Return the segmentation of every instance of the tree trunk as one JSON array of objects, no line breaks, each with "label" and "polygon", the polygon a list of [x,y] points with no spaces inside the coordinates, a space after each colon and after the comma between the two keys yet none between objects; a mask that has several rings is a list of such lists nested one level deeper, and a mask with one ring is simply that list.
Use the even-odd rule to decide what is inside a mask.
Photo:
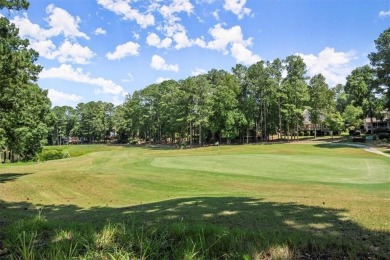
[{"label": "tree trunk", "polygon": [[192,148],[192,121],[190,121],[190,145]]},{"label": "tree trunk", "polygon": [[202,146],[202,132],[201,123],[199,126],[199,146]]},{"label": "tree trunk", "polygon": [[264,108],[264,133],[265,141],[268,141],[267,124],[267,107],[265,103]]}]

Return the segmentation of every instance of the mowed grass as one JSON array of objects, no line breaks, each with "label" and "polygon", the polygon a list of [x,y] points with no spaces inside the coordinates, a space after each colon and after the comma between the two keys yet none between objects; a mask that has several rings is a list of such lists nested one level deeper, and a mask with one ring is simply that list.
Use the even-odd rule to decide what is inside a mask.
[{"label": "mowed grass", "polygon": [[[322,143],[314,144],[293,144],[225,146],[179,150],[166,146],[139,147],[123,146],[88,145],[55,147],[69,151],[72,158],[33,164],[0,165],[0,227],[5,242],[2,246],[8,254],[17,257],[24,255],[22,248],[32,248],[36,257],[57,258],[115,258],[245,258],[385,257],[390,254],[390,158],[366,152],[360,148]],[[105,236],[108,240],[103,243],[101,236]],[[66,238],[58,239],[59,233]]]}]

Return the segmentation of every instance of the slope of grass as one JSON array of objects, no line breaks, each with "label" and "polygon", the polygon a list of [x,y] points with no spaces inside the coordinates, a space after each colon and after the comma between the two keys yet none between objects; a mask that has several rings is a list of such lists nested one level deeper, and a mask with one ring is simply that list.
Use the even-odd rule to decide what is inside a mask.
[{"label": "slope of grass", "polygon": [[29,165],[0,165],[0,226],[5,242],[0,248],[7,248],[6,252],[15,256],[32,253],[27,249],[32,247],[36,257],[53,258],[79,257],[84,258],[139,258],[148,257],[153,259],[170,258],[211,258],[224,257],[231,258],[302,257],[355,257],[384,256],[389,254],[389,213],[390,191],[389,158],[369,153],[359,148],[319,144],[282,144],[209,147],[176,151],[170,147],[90,146],[60,147],[68,150],[72,158]]}]

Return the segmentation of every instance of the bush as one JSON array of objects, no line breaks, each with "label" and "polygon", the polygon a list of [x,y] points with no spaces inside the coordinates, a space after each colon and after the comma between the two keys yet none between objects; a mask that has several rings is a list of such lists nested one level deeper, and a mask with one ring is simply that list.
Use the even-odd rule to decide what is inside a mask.
[{"label": "bush", "polygon": [[304,136],[304,132],[302,131],[300,131],[299,134],[299,136]]},{"label": "bush", "polygon": [[69,158],[70,156],[69,152],[60,150],[61,149],[50,149],[48,150],[43,150],[38,156],[39,161],[56,160],[58,159]]},{"label": "bush", "polygon": [[390,133],[390,129],[384,128],[378,128],[373,131],[373,132],[377,134],[384,133]]},{"label": "bush", "polygon": [[354,131],[353,136],[360,136],[361,134],[361,132],[359,131]]},{"label": "bush", "polygon": [[390,139],[390,133],[384,132],[382,132],[378,134],[378,139],[381,140],[386,139]]}]

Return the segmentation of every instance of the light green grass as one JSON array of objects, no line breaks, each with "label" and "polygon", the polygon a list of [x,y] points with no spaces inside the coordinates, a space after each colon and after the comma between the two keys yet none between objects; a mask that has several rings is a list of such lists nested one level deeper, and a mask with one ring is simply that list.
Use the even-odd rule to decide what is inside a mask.
[{"label": "light green grass", "polygon": [[[246,254],[253,258],[264,257],[271,252],[276,257],[280,255],[296,256],[305,252],[323,257],[328,247],[334,245],[333,257],[383,255],[390,253],[389,242],[390,158],[366,152],[359,148],[321,143],[308,144],[286,144],[225,146],[178,150],[165,146],[146,147],[89,145],[55,147],[69,151],[72,158],[25,165],[0,165],[0,206],[2,222],[0,230],[8,227],[16,234],[7,241],[23,241],[27,247],[34,235],[36,241],[43,240],[45,245],[57,240],[58,236],[69,237],[56,251],[51,247],[50,255],[57,256],[61,254],[90,258],[109,258],[110,254],[119,257],[129,253],[128,258],[141,258],[145,254],[153,259],[176,256],[180,259],[193,254],[193,258],[215,258],[223,255],[242,258]],[[145,252],[135,246],[127,248],[131,234],[139,236],[145,236],[145,243],[160,245]],[[39,207],[46,221],[28,220],[36,215]],[[31,231],[28,237],[17,236],[24,230]],[[178,243],[179,251],[173,250],[169,243]],[[213,244],[212,249],[204,247],[204,243]],[[26,248],[15,255],[30,252]],[[111,232],[111,224],[117,228]]]}]

